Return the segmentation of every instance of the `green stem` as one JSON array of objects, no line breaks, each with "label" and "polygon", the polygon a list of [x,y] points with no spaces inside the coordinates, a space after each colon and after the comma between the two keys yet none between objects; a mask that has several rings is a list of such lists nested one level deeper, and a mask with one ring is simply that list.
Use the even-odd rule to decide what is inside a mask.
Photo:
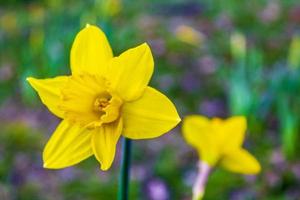
[{"label": "green stem", "polygon": [[126,138],[123,138],[122,157],[121,169],[119,185],[118,200],[128,200],[129,192],[129,187],[130,169],[131,151],[131,140]]}]

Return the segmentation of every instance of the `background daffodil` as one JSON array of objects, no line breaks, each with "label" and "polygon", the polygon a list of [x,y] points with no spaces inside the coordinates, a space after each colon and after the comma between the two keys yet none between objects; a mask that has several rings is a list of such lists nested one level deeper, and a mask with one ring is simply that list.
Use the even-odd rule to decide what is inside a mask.
[{"label": "background daffodil", "polygon": [[150,48],[146,43],[126,51],[117,57],[113,57],[112,50],[104,33],[96,26],[87,25],[76,37],[71,50],[70,62],[72,75],[68,76],[60,76],[48,79],[42,79],[28,78],[29,83],[38,93],[42,101],[53,114],[63,119],[48,142],[43,153],[44,168],[64,168],[75,164],[93,155],[100,162],[102,170],[107,170],[113,162],[117,142],[121,135],[133,139],[144,139],[157,137],[168,131],[178,124],[180,119],[172,102],[164,95],[153,88],[147,86],[153,72],[154,64]]},{"label": "background daffodil", "polygon": [[[209,119],[203,116],[197,115],[185,117],[182,128],[184,137],[188,144],[197,149],[201,162],[199,162],[199,178],[196,182],[197,187],[194,187],[194,196],[204,195],[203,194],[204,187],[201,188],[201,184],[205,184],[206,180],[211,168],[218,164],[219,165],[230,171],[245,174],[257,174],[261,169],[259,162],[246,150],[242,147],[247,127],[246,117],[241,116],[231,117],[231,118],[224,120],[217,118]],[[206,177],[202,174],[205,173]]]}]

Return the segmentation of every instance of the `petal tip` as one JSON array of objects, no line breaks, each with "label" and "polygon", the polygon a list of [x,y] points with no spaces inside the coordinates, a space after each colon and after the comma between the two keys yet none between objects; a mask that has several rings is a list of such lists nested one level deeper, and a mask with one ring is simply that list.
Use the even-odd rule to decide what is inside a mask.
[{"label": "petal tip", "polygon": [[252,164],[252,166],[248,169],[244,171],[240,172],[243,174],[248,175],[258,175],[261,171],[262,170],[261,166],[258,161],[257,162]]},{"label": "petal tip", "polygon": [[145,53],[146,52],[150,50],[151,53],[151,49],[147,42],[145,42],[143,43],[138,45],[132,48],[133,49],[135,49]]},{"label": "petal tip", "polygon": [[101,163],[100,168],[102,171],[107,171],[110,167],[111,166],[107,166],[102,164]]},{"label": "petal tip", "polygon": [[178,116],[177,121],[176,119],[177,123],[179,123],[183,120]]},{"label": "petal tip", "polygon": [[257,164],[254,168],[252,172],[252,174],[259,174],[260,173],[262,169],[260,164],[257,162]]},{"label": "petal tip", "polygon": [[37,83],[37,79],[36,79],[32,77],[27,77],[26,80],[29,84],[30,85],[31,85],[34,89]]},{"label": "petal tip", "polygon": [[146,51],[146,49],[150,50],[150,47],[147,42],[145,42],[141,44],[140,47],[145,49]]},{"label": "petal tip", "polygon": [[26,80],[27,81],[30,83],[30,82],[34,80],[34,78],[32,77],[27,77]]},{"label": "petal tip", "polygon": [[44,163],[43,166],[43,168],[48,169],[50,168],[48,164],[46,163]]},{"label": "petal tip", "polygon": [[180,123],[182,120],[180,116],[179,117],[178,112],[176,117],[174,117],[174,123],[176,123],[176,125]]},{"label": "petal tip", "polygon": [[53,165],[49,165],[49,163],[44,163],[43,166],[43,168],[48,169],[53,169],[51,170],[60,169],[67,167],[68,166],[63,166],[55,165],[51,164]]},{"label": "petal tip", "polygon": [[90,26],[90,24],[88,22],[85,27],[85,28],[89,28]]},{"label": "petal tip", "polygon": [[149,47],[148,43],[146,42],[144,42],[140,45],[142,46]]}]

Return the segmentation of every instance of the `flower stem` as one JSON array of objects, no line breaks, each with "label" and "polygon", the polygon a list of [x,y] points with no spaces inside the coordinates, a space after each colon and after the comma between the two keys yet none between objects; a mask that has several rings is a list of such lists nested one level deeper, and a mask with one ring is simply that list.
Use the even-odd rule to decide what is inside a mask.
[{"label": "flower stem", "polygon": [[122,157],[121,169],[119,185],[118,200],[128,200],[129,192],[129,186],[130,170],[131,152],[131,140],[126,138],[123,138]]},{"label": "flower stem", "polygon": [[211,168],[207,163],[199,161],[198,166],[198,173],[193,189],[193,200],[201,200],[203,197],[205,191],[205,187],[207,182],[208,177],[211,171]]}]

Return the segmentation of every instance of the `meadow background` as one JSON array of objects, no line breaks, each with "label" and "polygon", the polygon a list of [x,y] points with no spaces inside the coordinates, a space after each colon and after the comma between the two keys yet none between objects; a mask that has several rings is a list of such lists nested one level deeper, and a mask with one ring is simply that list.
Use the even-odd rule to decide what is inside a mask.
[{"label": "meadow background", "polygon": [[[155,61],[155,72],[150,84],[164,93],[175,103],[181,116],[192,114],[200,114],[210,117],[227,117],[233,115],[246,115],[248,120],[248,130],[244,146],[257,157],[262,166],[262,172],[256,176],[245,176],[228,172],[218,168],[209,179],[205,199],[221,199],[244,200],[250,199],[287,200],[299,199],[300,195],[300,29],[300,2],[296,0],[254,0],[248,1],[226,0],[137,0],[87,0],[83,1],[67,0],[0,0],[0,200],[94,200],[98,199],[111,200],[116,199],[120,162],[120,141],[117,155],[112,167],[108,172],[100,172],[98,163],[93,157],[73,167],[61,170],[43,170],[41,156],[44,145],[59,122],[41,103],[36,94],[25,80],[27,76],[42,78],[70,73],[69,66],[70,47],[77,32],[87,23],[99,25],[107,34],[115,55],[146,41],[151,46]],[[198,158],[196,152],[183,141],[180,124],[176,129],[158,139],[134,141],[131,177],[130,199],[153,200],[191,200],[191,187],[197,171],[196,164]]]}]

